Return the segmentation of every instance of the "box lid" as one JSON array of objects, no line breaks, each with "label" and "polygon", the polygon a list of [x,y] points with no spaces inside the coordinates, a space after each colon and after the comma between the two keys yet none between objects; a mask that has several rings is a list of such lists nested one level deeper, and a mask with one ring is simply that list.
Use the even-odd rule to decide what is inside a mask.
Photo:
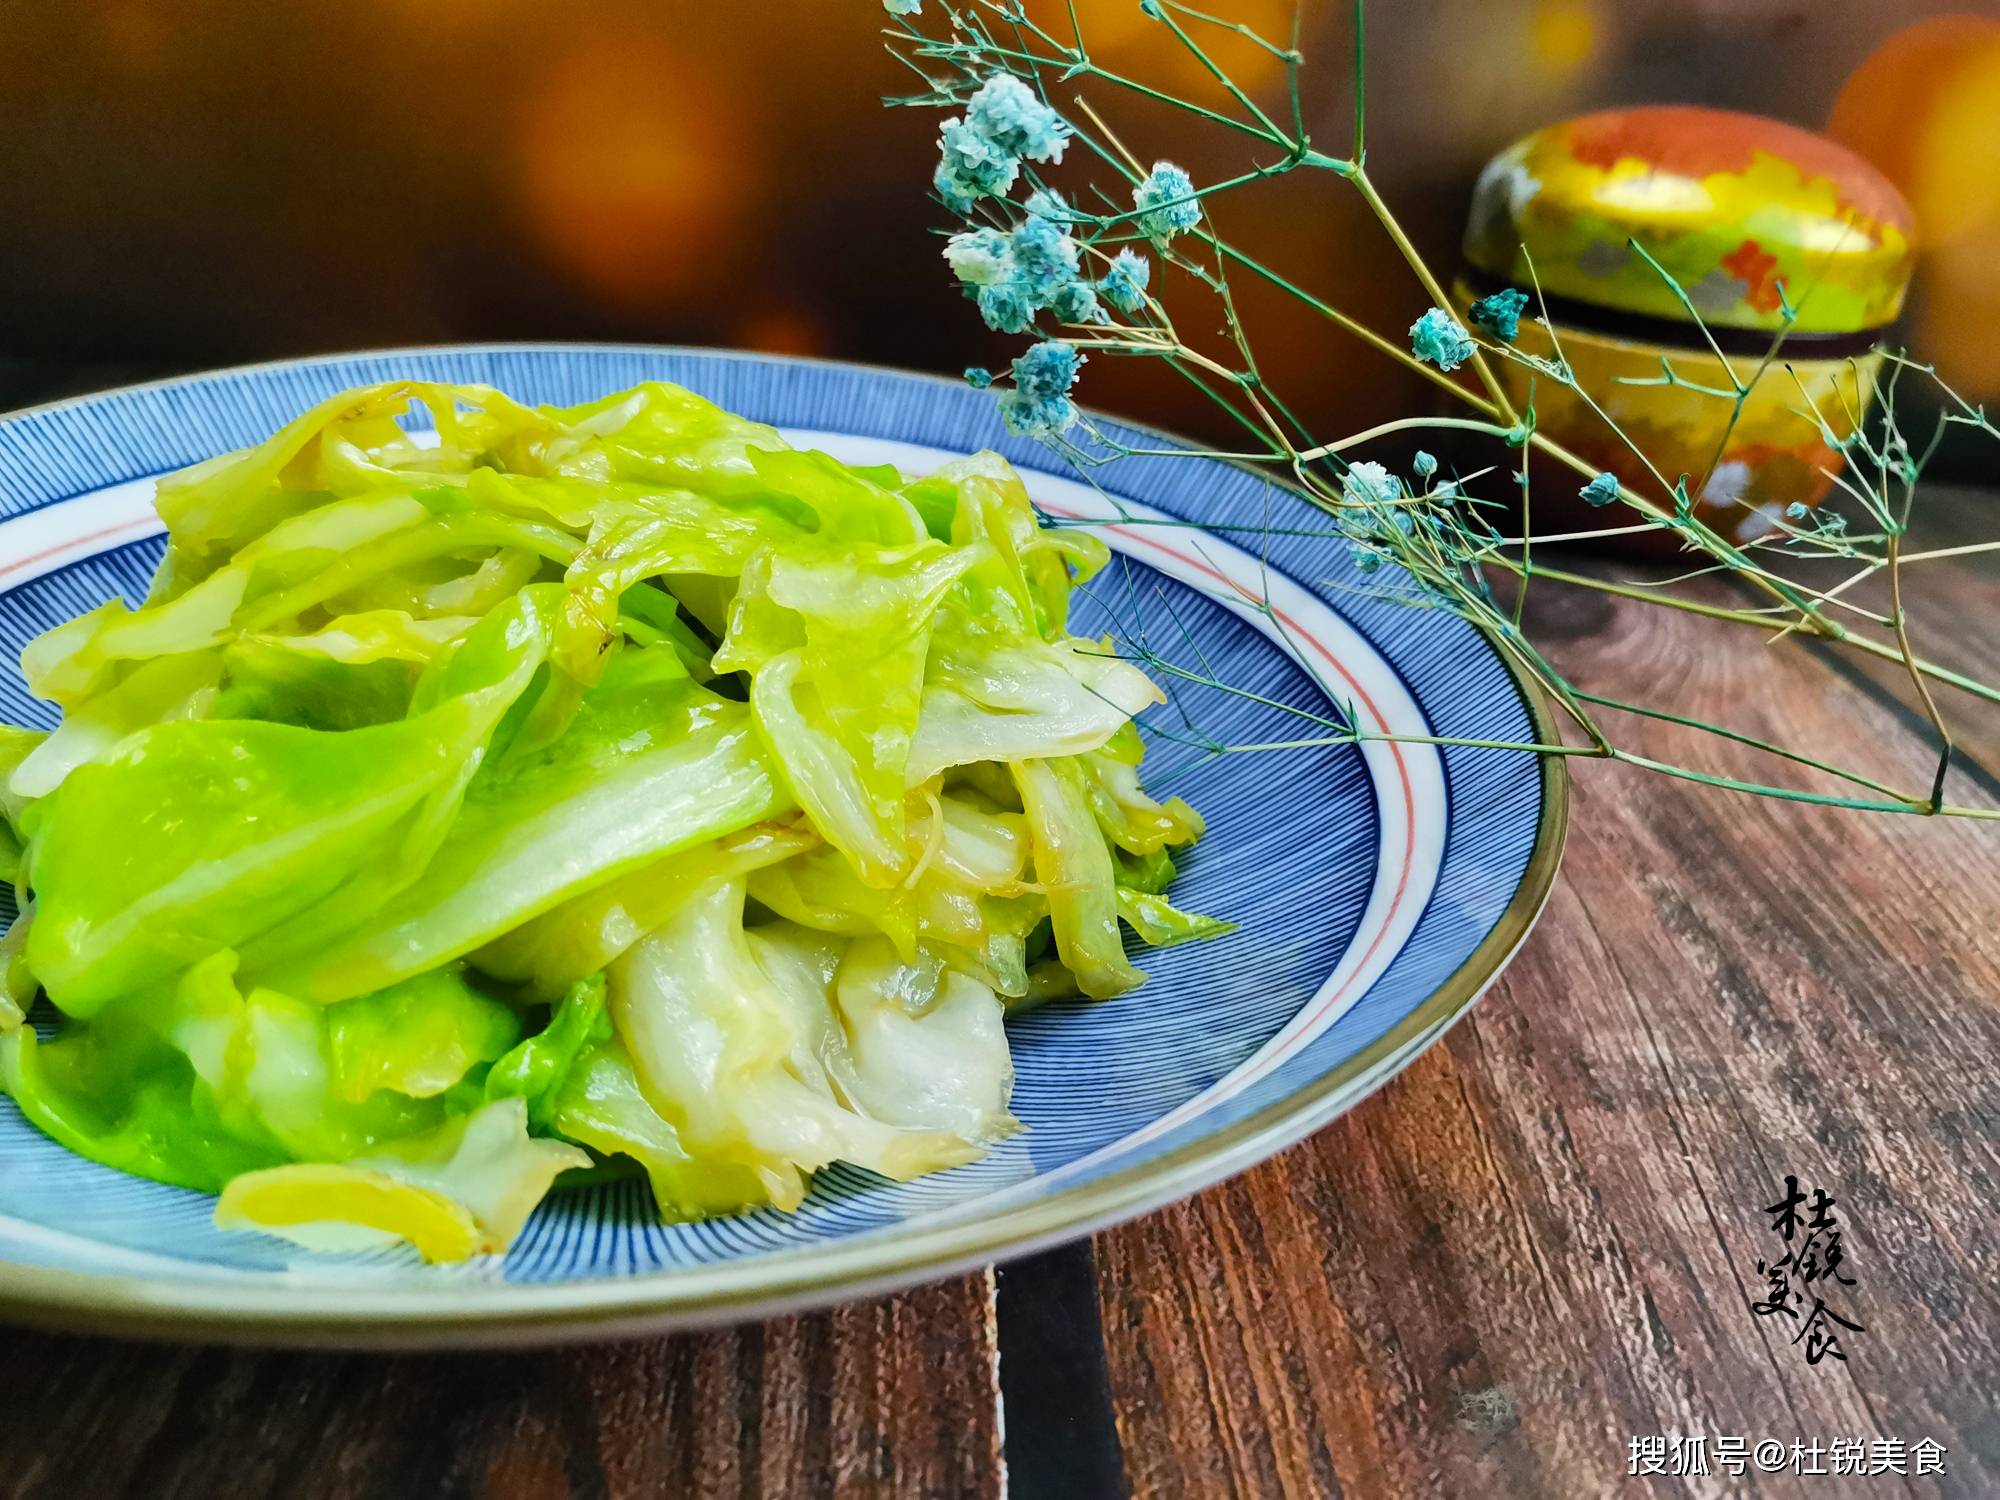
[{"label": "box lid", "polygon": [[1652,106],[1595,113],[1547,126],[1499,153],[1481,173],[1465,238],[1465,256],[1476,277],[1532,288],[1536,277],[1556,316],[1561,299],[1616,313],[1692,322],[1675,289],[1630,246],[1636,240],[1684,289],[1704,322],[1718,328],[1776,330],[1783,327],[1785,299],[1797,310],[1795,333],[1856,334],[1885,326],[1899,313],[1914,257],[1914,215],[1897,190],[1867,160],[1820,136],[1771,119],[1690,106]]}]

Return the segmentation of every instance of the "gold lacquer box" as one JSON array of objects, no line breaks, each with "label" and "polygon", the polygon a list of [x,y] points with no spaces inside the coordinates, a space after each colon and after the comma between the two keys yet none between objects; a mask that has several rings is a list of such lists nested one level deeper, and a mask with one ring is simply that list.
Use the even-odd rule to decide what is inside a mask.
[{"label": "gold lacquer box", "polygon": [[[1814,504],[1827,492],[1842,460],[1836,446],[1866,415],[1883,332],[1900,312],[1914,256],[1913,213],[1894,187],[1865,161],[1822,137],[1772,120],[1702,108],[1666,106],[1602,112],[1551,125],[1514,144],[1487,164],[1474,195],[1457,292],[1462,306],[1505,285],[1541,293],[1554,338],[1531,301],[1515,347],[1530,355],[1561,353],[1608,423],[1573,392],[1545,378],[1535,384],[1534,401],[1540,431],[1648,495],[1683,478],[1705,521],[1739,536],[1754,535],[1790,503]],[[1511,362],[1501,366],[1513,399],[1525,404],[1533,370]],[[1731,394],[1738,380],[1751,385],[1739,414]]]}]

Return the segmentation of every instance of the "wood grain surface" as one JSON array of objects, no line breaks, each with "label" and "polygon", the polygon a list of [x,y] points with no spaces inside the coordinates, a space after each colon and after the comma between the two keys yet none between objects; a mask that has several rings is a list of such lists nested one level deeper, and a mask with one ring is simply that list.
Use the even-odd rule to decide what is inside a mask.
[{"label": "wood grain surface", "polygon": [[[1116,1410],[1133,1491],[1143,1494],[1584,1496],[1615,1493],[2000,1494],[2000,1256],[1993,1236],[2000,1043],[2000,833],[1992,825],[1828,812],[1585,764],[1578,769],[1565,872],[1540,928],[1491,996],[1376,1099],[1279,1159],[1177,1208],[1099,1238],[1096,1250]],[[1543,627],[1589,643],[1567,653],[1583,688],[1670,705],[1921,787],[1929,774],[1903,708],[1817,648],[1773,654],[1734,627],[1573,591],[1533,599]],[[1782,1320],[1749,1313],[1786,1172],[1837,1197],[1857,1285],[1839,1303],[1866,1331],[1846,1337],[1848,1362],[1807,1366]],[[1929,1438],[1946,1446],[1946,1477],[1629,1479],[1630,1439],[1671,1433],[1781,1439]],[[1939,656],[1993,656],[1996,571],[1950,562],[1925,577]],[[1751,756],[1665,725],[1637,724],[1635,747],[1718,772],[1752,772]],[[1952,799],[1994,806],[1991,767],[1964,763]],[[1994,743],[1995,716],[1958,700],[1946,705],[1974,742]]]},{"label": "wood grain surface", "polygon": [[284,1353],[139,1345],[0,1330],[0,1388],[14,1397],[0,1426],[0,1495],[67,1500],[119,1496],[188,1500],[225,1496],[322,1497],[486,1496],[501,1500],[551,1496],[996,1496],[1001,1493],[990,1272],[826,1313],[691,1337],[546,1351],[397,1356]]},{"label": "wood grain surface", "polygon": [[[1542,924],[1501,984],[1440,1044],[1334,1127],[1193,1201],[1019,1266],[817,1316],[701,1336],[545,1353],[386,1358],[155,1348],[0,1329],[0,1497],[905,1495],[1156,1496],[2000,1495],[2000,1248],[1994,1207],[2000,1183],[2000,827],[1778,805],[1594,764],[1579,768],[1565,872]],[[1585,688],[1677,703],[1914,785],[1928,775],[1889,673],[1805,645],[1769,652],[1750,634],[1586,592],[1535,598]],[[1835,1304],[1865,1330],[1844,1336],[1847,1362],[1808,1366],[1781,1321],[1748,1311],[1773,1241],[1764,1213],[1789,1173],[1836,1196],[1854,1285]],[[1630,1440],[1674,1433],[1780,1440],[1929,1439],[1945,1446],[1946,1476],[1628,1478]],[[1918,618],[1938,658],[2000,667],[2000,574],[1973,561],[1929,564]],[[1968,756],[1955,773],[1954,801],[2000,804],[2000,716],[1946,699]],[[1631,744],[1725,772],[1749,762],[1665,725],[1631,724]]]}]

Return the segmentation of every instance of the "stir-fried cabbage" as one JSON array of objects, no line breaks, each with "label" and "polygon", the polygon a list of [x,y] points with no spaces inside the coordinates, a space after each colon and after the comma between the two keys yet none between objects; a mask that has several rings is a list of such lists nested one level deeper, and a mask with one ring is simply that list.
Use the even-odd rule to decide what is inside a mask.
[{"label": "stir-fried cabbage", "polygon": [[[1113,996],[1139,983],[1120,924],[1154,945],[1229,931],[1167,902],[1172,856],[1202,833],[1193,809],[1143,792],[1132,716],[1161,696],[1141,671],[1068,632],[1069,589],[1105,562],[1102,544],[1077,531],[1044,531],[1012,470],[985,454],[917,480],[789,449],[773,431],[658,383],[571,410],[527,409],[492,390],[397,382],[335,396],[267,441],[159,482],[168,550],[142,607],[110,603],[46,632],[22,653],[29,685],[64,714],[53,734],[0,727],[0,860],[25,913],[0,943],[0,1086],[42,1130],[84,1156],[158,1180],[220,1192],[217,1221],[333,1248],[402,1239],[436,1261],[505,1249],[560,1173],[638,1168],[671,1218],[800,1203],[817,1168],[843,1160],[898,1180],[972,1160],[1013,1129],[1005,1013],[1059,995]],[[419,441],[396,420],[415,402],[430,410],[438,441]],[[38,992],[58,1014],[52,1037],[24,1023]]]}]

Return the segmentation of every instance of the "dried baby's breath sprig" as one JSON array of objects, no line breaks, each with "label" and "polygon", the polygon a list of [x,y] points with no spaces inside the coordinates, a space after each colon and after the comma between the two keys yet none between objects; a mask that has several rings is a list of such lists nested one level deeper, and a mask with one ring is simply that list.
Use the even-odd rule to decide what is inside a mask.
[{"label": "dried baby's breath sprig", "polygon": [[[960,226],[944,243],[944,260],[990,328],[1035,339],[1001,383],[981,368],[967,378],[996,390],[1005,425],[1048,444],[1085,474],[1137,454],[1221,458],[1266,468],[1325,517],[1317,526],[1270,517],[1257,532],[1319,538],[1350,569],[1334,582],[1415,608],[1445,609],[1475,625],[1548,693],[1580,740],[1498,746],[1555,756],[1599,758],[1746,793],[1857,809],[1996,818],[2000,812],[1946,801],[1953,741],[1936,692],[1942,687],[2000,702],[2000,689],[1927,660],[1914,648],[1904,601],[1904,569],[1923,561],[2000,548],[2000,542],[1914,552],[1904,546],[1925,466],[1946,426],[1960,423],[2000,439],[1987,415],[1939,385],[1945,409],[1935,432],[1913,444],[1897,424],[1893,388],[1906,374],[1936,382],[1935,372],[1891,353],[1887,379],[1855,365],[1875,400],[1876,425],[1819,410],[1800,381],[1801,414],[1843,458],[1835,507],[1758,513],[1762,534],[1738,542],[1705,521],[1694,497],[1745,505],[1728,487],[1724,458],[1753,388],[1791,372],[1782,355],[1798,309],[1782,286],[1782,320],[1762,358],[1743,364],[1726,356],[1685,291],[1639,244],[1632,247],[1669,284],[1728,383],[1694,382],[1663,358],[1660,375],[1633,383],[1671,385],[1732,407],[1706,473],[1668,475],[1577,381],[1534,283],[1493,293],[1471,306],[1465,326],[1367,171],[1364,4],[1354,5],[1354,126],[1346,155],[1323,152],[1308,135],[1299,84],[1298,21],[1285,44],[1178,0],[1141,0],[1163,43],[1189,56],[1216,86],[1207,103],[1108,67],[1092,54],[1074,3],[1018,0],[890,0],[889,49],[923,82],[921,92],[888,102],[943,111],[934,189]],[[1906,790],[1727,726],[1585,691],[1570,682],[1523,629],[1528,591],[1536,583],[1595,589],[1785,638],[1802,634],[1901,664],[1923,709],[1938,757],[1928,787]],[[1329,179],[1358,194],[1412,274],[1412,321],[1406,339],[1389,338],[1224,238],[1215,224],[1218,203],[1247,185],[1303,174],[1299,190]],[[1237,306],[1234,277],[1264,281],[1326,325],[1455,396],[1465,415],[1410,415],[1336,438],[1318,437],[1262,371]],[[1151,358],[1211,400],[1245,437],[1229,449],[1136,448],[1097,428],[1072,395],[1082,366],[1094,359]],[[1204,184],[1167,158],[1133,152],[1106,124],[1091,96],[1108,92],[1174,112],[1185,126],[1223,131],[1251,151],[1244,170]],[[1826,791],[1713,774],[1630,751],[1613,734],[1617,715],[1635,715],[1701,731],[1831,780]],[[1620,583],[1548,566],[1537,546],[1666,531],[1688,559],[1672,578]],[[1537,428],[1534,391],[1557,387],[1599,415],[1649,479],[1638,487],[1600,470]],[[1497,462],[1473,474],[1442,477],[1435,457],[1416,451],[1407,477],[1345,455],[1386,437],[1440,429],[1492,443]],[[1127,582],[1120,648],[1169,681],[1238,693],[1209,669],[1196,636],[1181,623],[1165,651],[1150,644],[1139,594]],[[1606,525],[1558,534],[1535,533],[1528,457],[1532,452],[1574,471],[1579,497],[1605,514]],[[1253,45],[1284,68],[1286,106],[1269,111],[1215,59],[1214,38]],[[1157,270],[1171,267],[1221,321],[1221,346],[1182,337]],[[1366,737],[1352,716],[1291,710],[1310,732],[1285,746],[1351,744]],[[1755,597],[1739,609],[1685,593],[1690,580],[1725,574]],[[1273,748],[1214,742],[1188,719],[1153,731],[1214,754]],[[1069,152],[1089,165],[1088,185],[1065,198],[1043,174]],[[1520,319],[1532,310],[1550,337],[1546,356],[1515,348]],[[1503,362],[1529,372],[1529,398],[1517,408],[1496,373]],[[1518,533],[1501,523],[1515,509],[1473,492],[1480,483],[1518,488]],[[1852,595],[1876,573],[1887,575],[1888,609],[1864,608]],[[1845,577],[1822,587],[1827,562],[1847,565]],[[1250,602],[1278,625],[1268,600]]]}]

